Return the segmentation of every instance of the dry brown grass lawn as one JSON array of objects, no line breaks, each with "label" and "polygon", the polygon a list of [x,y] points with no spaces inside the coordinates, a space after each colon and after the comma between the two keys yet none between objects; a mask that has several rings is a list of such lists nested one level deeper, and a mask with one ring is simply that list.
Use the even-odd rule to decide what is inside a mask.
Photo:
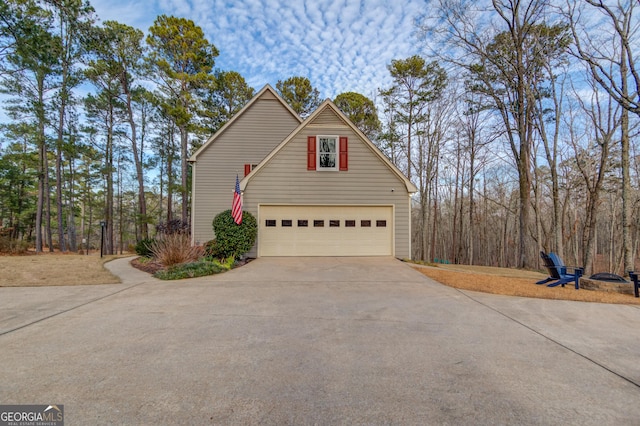
[{"label": "dry brown grass lawn", "polygon": [[438,265],[438,267],[413,266],[419,271],[430,278],[448,286],[461,289],[496,294],[547,299],[557,299],[590,302],[625,304],[640,304],[640,299],[626,294],[587,290],[583,289],[576,291],[572,284],[564,287],[548,287],[544,285],[536,285],[535,282],[547,276],[536,272],[512,269],[461,265]]},{"label": "dry brown grass lawn", "polygon": [[119,279],[104,268],[103,264],[118,256],[109,256],[101,258],[97,255],[86,256],[74,254],[42,254],[38,255],[14,256],[0,256],[0,287],[35,286],[89,285],[119,283]]}]

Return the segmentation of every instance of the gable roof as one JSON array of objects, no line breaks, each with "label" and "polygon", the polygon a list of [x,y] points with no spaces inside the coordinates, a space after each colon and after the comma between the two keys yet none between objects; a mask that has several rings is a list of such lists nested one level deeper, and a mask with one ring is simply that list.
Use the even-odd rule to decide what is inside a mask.
[{"label": "gable roof", "polygon": [[321,116],[324,112],[332,112],[357,134],[364,142],[367,147],[405,184],[406,188],[409,193],[414,193],[418,191],[416,186],[384,155],[374,143],[369,140],[367,136],[358,129],[330,99],[327,99],[309,116],[282,142],[246,176],[240,181],[241,190],[244,191],[248,183],[257,172],[263,167],[285,146],[299,134],[302,130]]},{"label": "gable roof", "polygon": [[302,122],[301,118],[271,86],[267,84],[237,113],[226,123],[219,129],[189,158],[188,162],[196,162],[198,155],[214,142],[221,135],[230,127],[254,104],[261,98],[270,99],[276,99],[284,108],[290,112],[293,117],[295,117],[298,122]]}]

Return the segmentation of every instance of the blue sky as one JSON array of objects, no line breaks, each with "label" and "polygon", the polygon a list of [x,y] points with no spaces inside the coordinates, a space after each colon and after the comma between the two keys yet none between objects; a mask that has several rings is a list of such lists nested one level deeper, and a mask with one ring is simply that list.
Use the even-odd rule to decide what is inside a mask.
[{"label": "blue sky", "polygon": [[419,45],[414,35],[415,29],[414,20],[426,8],[423,0],[156,0],[91,0],[100,21],[115,20],[146,31],[158,15],[167,14],[191,19],[204,30],[207,37],[221,52],[215,63],[218,69],[239,71],[251,86],[258,90],[268,83],[275,87],[276,82],[295,75],[307,76],[323,98],[333,98],[342,92],[355,91],[373,98],[378,88],[386,87],[391,83],[387,67],[392,59],[404,59],[419,52]]}]

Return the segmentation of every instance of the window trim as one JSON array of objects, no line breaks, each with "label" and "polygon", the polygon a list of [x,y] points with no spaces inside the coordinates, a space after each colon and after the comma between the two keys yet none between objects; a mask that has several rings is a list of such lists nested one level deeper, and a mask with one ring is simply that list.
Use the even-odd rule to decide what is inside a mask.
[{"label": "window trim", "polygon": [[[316,135],[316,171],[339,171],[340,150],[339,147],[340,140],[338,135]],[[336,150],[332,153],[327,154],[335,154],[335,163],[334,167],[322,167],[320,164],[320,159],[323,153],[320,149],[320,141],[322,138],[327,139],[333,139],[335,142],[334,146]],[[324,153],[325,155],[328,153]]]},{"label": "window trim", "polygon": [[246,176],[252,172],[256,167],[257,169],[258,164],[245,163],[244,166],[244,176]]}]

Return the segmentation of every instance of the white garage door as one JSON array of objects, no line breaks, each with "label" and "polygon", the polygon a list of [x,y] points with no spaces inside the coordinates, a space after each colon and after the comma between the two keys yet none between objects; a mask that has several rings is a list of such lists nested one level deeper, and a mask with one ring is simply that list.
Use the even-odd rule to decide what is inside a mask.
[{"label": "white garage door", "polygon": [[259,209],[259,219],[258,256],[384,256],[393,255],[393,208],[389,206],[323,206],[261,205]]}]

